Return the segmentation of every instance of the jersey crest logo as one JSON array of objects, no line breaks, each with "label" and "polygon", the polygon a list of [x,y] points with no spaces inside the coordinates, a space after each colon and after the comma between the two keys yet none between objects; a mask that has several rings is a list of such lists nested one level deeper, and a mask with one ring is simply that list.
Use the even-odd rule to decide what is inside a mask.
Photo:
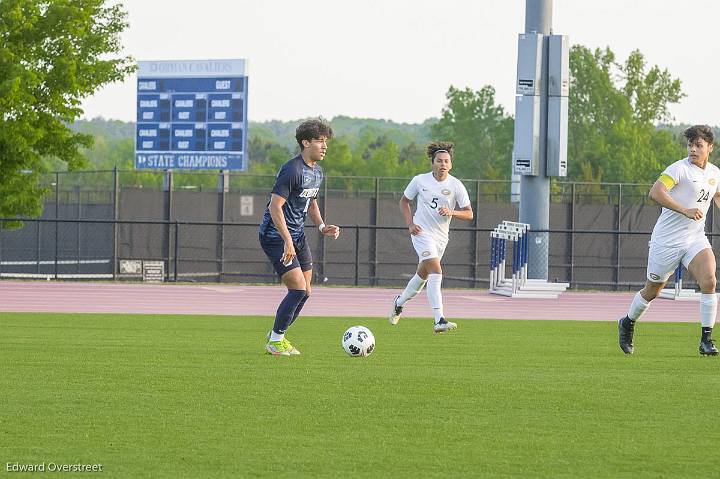
[{"label": "jersey crest logo", "polygon": [[716,179],[714,178],[710,178],[708,182],[711,185],[715,185],[716,183]]},{"label": "jersey crest logo", "polygon": [[446,196],[449,196],[451,193],[452,192],[448,189],[445,189],[441,190],[441,193]]}]

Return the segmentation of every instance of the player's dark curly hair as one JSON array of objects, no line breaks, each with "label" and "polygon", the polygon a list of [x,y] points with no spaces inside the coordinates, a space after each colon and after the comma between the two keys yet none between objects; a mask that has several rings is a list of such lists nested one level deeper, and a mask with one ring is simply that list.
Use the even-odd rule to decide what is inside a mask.
[{"label": "player's dark curly hair", "polygon": [[450,154],[451,159],[453,158],[454,154],[453,150],[454,144],[450,142],[436,141],[432,141],[427,147],[427,155],[432,164],[437,153],[441,151],[444,151]]},{"label": "player's dark curly hair", "polygon": [[683,134],[689,143],[695,143],[699,139],[705,140],[708,144],[712,145],[714,142],[714,134],[712,129],[707,125],[695,125],[686,129]]},{"label": "player's dark curly hair", "polygon": [[302,151],[304,147],[301,141],[305,140],[310,141],[314,139],[319,139],[322,135],[327,139],[331,139],[333,136],[333,131],[330,125],[323,118],[312,118],[304,121],[297,127],[295,137]]}]

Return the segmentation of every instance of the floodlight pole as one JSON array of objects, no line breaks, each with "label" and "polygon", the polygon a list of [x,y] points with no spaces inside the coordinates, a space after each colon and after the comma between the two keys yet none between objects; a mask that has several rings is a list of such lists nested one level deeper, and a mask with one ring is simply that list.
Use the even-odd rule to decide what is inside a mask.
[{"label": "floodlight pole", "polygon": [[[539,168],[536,176],[522,175],[520,181],[521,188],[519,214],[519,222],[531,224],[531,230],[549,230],[550,179],[546,173],[547,158],[546,154],[547,136],[548,87],[548,42],[546,36],[543,40],[542,57],[542,74],[540,102]],[[528,277],[532,279],[548,279],[549,233],[530,233]],[[525,33],[537,33],[545,35],[551,34],[552,26],[552,0],[526,0]]]}]

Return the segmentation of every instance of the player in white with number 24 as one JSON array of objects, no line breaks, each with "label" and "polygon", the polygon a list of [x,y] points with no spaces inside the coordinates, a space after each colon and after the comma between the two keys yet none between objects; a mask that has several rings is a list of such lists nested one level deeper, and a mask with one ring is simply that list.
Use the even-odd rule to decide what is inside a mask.
[{"label": "player in white with number 24", "polygon": [[689,128],[683,133],[687,141],[688,157],[669,165],[651,188],[648,196],[662,207],[662,212],[653,230],[649,246],[647,280],[644,288],[635,295],[627,315],[618,321],[619,346],[625,354],[632,354],[634,350],[633,340],[635,323],[647,309],[650,302],[657,297],[671,275],[681,262],[696,279],[701,290],[700,309],[701,327],[700,354],[715,356],[718,351],[711,336],[717,313],[716,276],[716,259],[704,231],[706,214],[713,200],[720,208],[720,169],[707,161],[713,149],[714,136],[711,128],[705,125],[697,125]]},{"label": "player in white with number 24", "polygon": [[[418,255],[419,263],[416,273],[409,281],[404,291],[395,299],[389,319],[391,324],[396,325],[400,318],[404,304],[418,294],[427,283],[427,295],[434,314],[434,332],[440,333],[457,328],[457,324],[447,321],[444,317],[441,288],[442,276],[441,259],[448,243],[450,222],[453,217],[468,221],[473,220],[473,213],[467,190],[459,180],[449,174],[452,167],[453,144],[448,142],[433,142],[428,145],[427,154],[431,162],[432,172],[415,176],[406,188],[399,204],[410,234],[413,245]],[[411,212],[410,203],[414,199],[418,202],[414,216]]]}]

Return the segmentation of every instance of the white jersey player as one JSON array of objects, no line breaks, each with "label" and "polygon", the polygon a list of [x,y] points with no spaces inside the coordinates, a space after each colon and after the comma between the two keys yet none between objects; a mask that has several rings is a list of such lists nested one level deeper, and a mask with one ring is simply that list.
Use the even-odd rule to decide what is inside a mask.
[{"label": "white jersey player", "polygon": [[649,197],[662,206],[662,212],[653,230],[649,246],[646,286],[635,295],[627,316],[618,320],[619,345],[625,354],[632,354],[634,350],[633,338],[635,321],[647,310],[650,302],[657,297],[676,268],[682,263],[696,279],[701,291],[700,308],[701,328],[700,355],[717,355],[718,351],[711,336],[717,311],[716,278],[715,274],[716,264],[715,257],[705,233],[705,218],[713,200],[720,207],[720,169],[707,161],[713,149],[714,136],[711,128],[702,124],[687,129],[683,134],[687,140],[688,157],[669,165],[651,188]]},{"label": "white jersey player", "polygon": [[[441,260],[448,242],[450,221],[454,217],[468,221],[473,220],[473,213],[467,190],[459,180],[449,174],[452,167],[453,145],[447,142],[432,142],[426,150],[432,167],[432,172],[415,176],[407,186],[399,204],[410,234],[411,240],[419,259],[419,264],[415,275],[408,283],[404,291],[395,299],[390,316],[390,323],[394,325],[398,323],[404,304],[418,294],[427,283],[428,300],[432,308],[435,322],[434,331],[438,333],[457,328],[457,324],[446,320],[444,316],[441,287],[442,279]],[[415,214],[412,216],[410,204],[413,199],[417,204]]]}]

